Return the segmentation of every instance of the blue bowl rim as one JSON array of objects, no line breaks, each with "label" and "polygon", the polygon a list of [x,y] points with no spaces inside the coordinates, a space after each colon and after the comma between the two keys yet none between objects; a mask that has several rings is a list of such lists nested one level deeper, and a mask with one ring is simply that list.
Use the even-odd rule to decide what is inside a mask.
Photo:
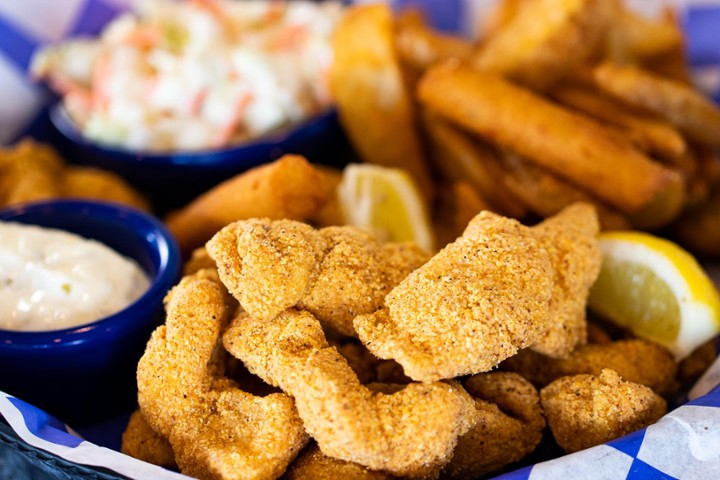
[{"label": "blue bowl rim", "polygon": [[161,260],[156,273],[151,278],[151,284],[147,291],[134,302],[116,313],[90,323],[65,329],[31,332],[0,329],[0,349],[27,350],[70,348],[74,346],[85,345],[105,339],[109,335],[138,328],[138,322],[129,322],[128,318],[132,319],[143,313],[147,306],[156,303],[161,304],[166,293],[176,282],[180,272],[181,258],[179,247],[173,236],[159,220],[153,216],[129,206],[108,202],[89,200],[52,200],[18,204],[0,209],[0,221],[22,221],[16,218],[25,213],[43,210],[51,213],[86,210],[88,217],[101,216],[122,218],[124,223],[134,229],[141,228],[145,231],[155,233],[159,243]]},{"label": "blue bowl rim", "polygon": [[188,165],[196,164],[204,166],[243,163],[247,154],[259,149],[266,150],[283,147],[286,143],[290,143],[297,137],[303,136],[309,131],[328,122],[338,122],[338,113],[335,107],[330,107],[318,114],[308,118],[296,124],[285,126],[239,144],[225,147],[184,152],[180,151],[158,152],[147,150],[134,150],[118,146],[101,144],[86,137],[70,117],[63,105],[62,101],[58,101],[49,108],[49,119],[54,128],[64,137],[75,144],[89,150],[109,155],[116,159],[124,159],[129,162],[136,162],[140,161],[157,165],[181,164]]}]

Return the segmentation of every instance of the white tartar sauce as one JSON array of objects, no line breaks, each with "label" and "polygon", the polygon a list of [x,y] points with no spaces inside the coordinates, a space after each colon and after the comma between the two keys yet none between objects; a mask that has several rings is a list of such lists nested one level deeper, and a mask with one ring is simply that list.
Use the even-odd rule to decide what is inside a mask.
[{"label": "white tartar sauce", "polygon": [[20,331],[42,331],[62,329],[87,324],[120,311],[142,295],[149,288],[149,279],[136,263],[122,256],[104,244],[65,231],[11,222],[0,222],[0,329]]}]

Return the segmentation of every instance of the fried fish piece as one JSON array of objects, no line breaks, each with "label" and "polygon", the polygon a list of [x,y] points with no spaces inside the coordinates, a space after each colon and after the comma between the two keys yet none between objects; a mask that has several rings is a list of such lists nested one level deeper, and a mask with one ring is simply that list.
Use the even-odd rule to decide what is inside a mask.
[{"label": "fried fish piece", "polygon": [[296,306],[312,313],[324,324],[347,336],[356,336],[352,322],[357,314],[374,312],[382,304],[384,296],[408,274],[426,261],[429,255],[413,243],[382,243],[366,232],[351,226],[328,227],[318,230],[300,222],[287,220],[251,219],[230,224],[214,235],[206,245],[210,256],[216,261],[221,279],[247,312],[256,318],[269,320],[288,308]]},{"label": "fried fish piece", "polygon": [[598,218],[593,207],[587,204],[578,203],[568,207],[555,216],[547,219],[534,227],[533,232],[548,252],[554,269],[554,282],[550,304],[550,321],[548,327],[530,348],[547,356],[559,358],[565,357],[577,347],[587,343],[586,308],[589,291],[599,274],[602,261],[602,257],[597,236],[599,232]]},{"label": "fried fish piece", "polygon": [[175,454],[175,460],[183,473],[205,479],[273,479],[279,477],[308,440],[292,399],[281,392],[259,398],[240,390],[236,384],[223,375],[224,363],[220,335],[229,313],[223,286],[211,275],[202,270],[185,278],[166,296],[167,323],[155,330],[138,365],[138,402],[143,415],[152,429],[168,440]]},{"label": "fried fish piece", "polygon": [[431,381],[487,371],[519,350],[536,342],[548,326],[554,273],[549,255],[531,229],[514,220],[485,211],[478,214],[469,224],[462,236],[439,252],[424,265],[411,273],[386,296],[384,306],[374,313],[356,316],[354,325],[360,339],[374,355],[384,359],[394,359],[402,365],[406,375],[417,381]]},{"label": "fried fish piece", "polygon": [[579,347],[565,359],[554,359],[529,350],[524,350],[502,363],[501,369],[517,372],[537,386],[542,387],[563,376],[581,374],[589,374],[598,375],[605,367],[614,370],[626,380],[647,386],[660,394],[665,394],[672,385],[677,369],[677,364],[669,351],[656,343],[640,339],[628,339],[602,344],[591,344]]},{"label": "fried fish piece", "polygon": [[383,472],[369,470],[369,469],[358,464],[337,459],[323,454],[316,444],[312,444],[306,448],[296,460],[291,465],[281,479],[282,480],[391,480],[395,477]]},{"label": "fried fish piece", "polygon": [[562,377],[540,391],[542,407],[553,435],[559,446],[569,453],[581,450],[604,443],[652,424],[665,414],[667,406],[665,400],[656,394],[648,387],[623,380],[616,372],[610,369],[603,369],[599,375],[581,375]]},{"label": "fried fish piece", "polygon": [[532,384],[517,374],[506,372],[491,372],[472,376],[463,383],[465,388],[475,400],[477,410],[481,420],[466,434],[460,438],[451,461],[443,470],[442,477],[456,479],[475,479],[521,459],[534,450],[540,442],[546,423],[540,405],[539,394]]},{"label": "fried fish piece", "polygon": [[251,372],[293,396],[307,431],[317,442],[324,454],[345,461],[354,462],[374,470],[381,470],[397,476],[420,477],[436,474],[441,466],[449,461],[458,438],[469,430],[477,421],[473,400],[459,384],[452,382],[412,383],[393,394],[376,393],[360,384],[357,376],[337,350],[328,344],[318,320],[308,312],[289,309],[270,319],[256,319],[243,312],[235,318],[223,336],[223,343],[228,352],[242,360]]},{"label": "fried fish piece", "polygon": [[129,205],[144,211],[150,211],[151,207],[147,199],[131,186],[120,176],[112,172],[91,167],[69,166],[64,170],[62,178],[62,187],[66,197],[85,198],[115,202]]},{"label": "fried fish piece", "polygon": [[275,161],[255,168],[239,174],[212,188],[182,208],[169,214],[166,219],[167,226],[177,239],[183,252],[189,253],[194,249],[203,245],[213,234],[226,225],[235,221],[254,217],[283,218],[303,220],[310,218],[321,210],[328,199],[321,175],[305,158],[297,155],[286,155]]},{"label": "fried fish piece", "polygon": [[138,409],[131,414],[128,424],[122,436],[121,452],[125,454],[146,462],[166,468],[176,470],[177,466],[174,458],[174,454],[171,446],[167,439],[153,430],[144,418],[141,411]]}]

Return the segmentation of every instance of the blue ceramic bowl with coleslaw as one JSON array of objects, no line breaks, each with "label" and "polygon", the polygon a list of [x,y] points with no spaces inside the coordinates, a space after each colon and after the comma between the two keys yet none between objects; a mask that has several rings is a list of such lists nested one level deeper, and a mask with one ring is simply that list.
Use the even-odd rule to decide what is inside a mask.
[{"label": "blue ceramic bowl with coleslaw", "polygon": [[131,208],[115,204],[85,201],[63,200],[19,205],[0,210],[0,220],[62,230],[98,241],[137,263],[149,278],[149,286],[141,296],[118,312],[84,325],[50,331],[30,331],[0,330],[0,389],[42,408],[69,423],[83,424],[132,407],[136,399],[135,368],[151,332],[161,321],[164,295],[178,279],[180,264],[178,248],[172,236],[156,218]]},{"label": "blue ceramic bowl with coleslaw", "polygon": [[50,118],[57,134],[54,143],[71,159],[116,171],[155,197],[178,202],[192,198],[217,183],[247,169],[273,160],[286,153],[302,154],[314,161],[335,153],[343,134],[332,105],[328,79],[332,61],[331,34],[344,9],[339,1],[316,2],[305,0],[286,2],[176,2],[165,0],[148,0],[108,22],[100,36],[89,38],[70,38],[58,44],[39,49],[33,57],[30,70],[37,80],[46,82],[63,100],[50,110]]}]

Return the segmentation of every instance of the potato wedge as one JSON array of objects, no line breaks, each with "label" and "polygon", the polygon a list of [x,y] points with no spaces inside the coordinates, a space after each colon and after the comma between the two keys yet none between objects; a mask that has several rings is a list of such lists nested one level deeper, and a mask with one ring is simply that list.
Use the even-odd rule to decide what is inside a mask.
[{"label": "potato wedge", "polygon": [[415,108],[406,81],[403,77],[395,44],[393,20],[390,8],[384,4],[352,6],[337,26],[332,40],[334,59],[330,74],[330,87],[338,109],[341,121],[352,143],[364,161],[380,165],[406,169],[413,175],[424,194],[431,199],[434,186],[426,162],[416,126]]},{"label": "potato wedge", "polygon": [[594,79],[601,90],[619,99],[637,107],[643,108],[660,116],[676,127],[691,140],[716,148],[720,147],[720,109],[710,100],[689,85],[662,77],[649,71],[632,66],[621,66],[608,62],[603,62],[594,69]]}]

